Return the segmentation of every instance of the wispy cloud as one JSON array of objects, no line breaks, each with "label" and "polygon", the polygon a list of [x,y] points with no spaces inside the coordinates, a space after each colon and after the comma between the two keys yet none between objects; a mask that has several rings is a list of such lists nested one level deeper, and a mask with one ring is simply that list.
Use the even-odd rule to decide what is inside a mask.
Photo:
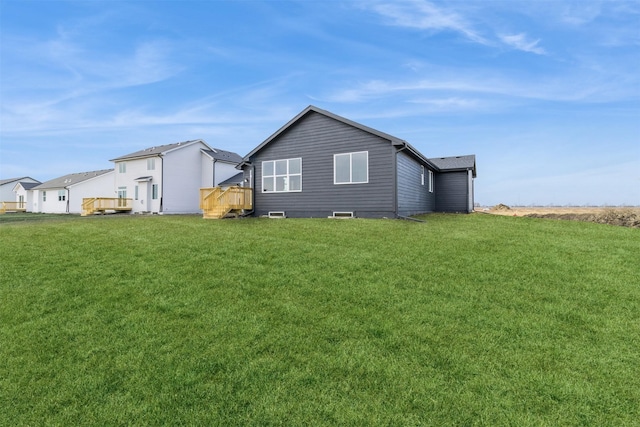
[{"label": "wispy cloud", "polygon": [[412,28],[421,30],[437,32],[442,31],[450,31],[458,33],[475,42],[484,44],[488,42],[464,18],[456,12],[439,7],[430,2],[422,0],[408,2],[376,3],[372,4],[372,9],[379,14],[387,18],[390,25]]},{"label": "wispy cloud", "polygon": [[500,40],[505,44],[516,49],[521,51],[533,53],[541,55],[546,54],[546,50],[539,46],[540,39],[534,40],[528,40],[526,34],[520,33],[521,34],[507,35],[499,35]]},{"label": "wispy cloud", "polygon": [[[370,6],[372,10],[387,19],[388,24],[396,26],[416,29],[434,33],[449,31],[462,35],[470,41],[484,45],[497,47],[504,45],[520,51],[542,55],[548,53],[539,45],[540,39],[530,40],[528,36],[522,32],[514,34],[498,34],[491,25],[491,21],[481,20],[477,22],[471,18],[472,12],[459,5],[454,3],[455,8],[446,8],[425,0],[415,0],[407,2],[374,3]],[[478,9],[474,8],[474,13],[479,14]]]}]

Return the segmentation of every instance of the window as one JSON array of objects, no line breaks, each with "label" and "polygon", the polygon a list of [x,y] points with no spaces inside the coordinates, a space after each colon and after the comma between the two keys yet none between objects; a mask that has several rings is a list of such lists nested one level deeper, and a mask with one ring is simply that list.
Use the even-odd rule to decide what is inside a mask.
[{"label": "window", "polygon": [[433,171],[429,170],[429,192],[431,192],[431,194],[434,190],[434,176]]},{"label": "window", "polygon": [[262,162],[262,180],[263,192],[298,192],[302,191],[302,158],[295,158],[293,159],[287,159]]},{"label": "window", "polygon": [[58,201],[65,201],[66,199],[66,197],[65,190],[59,190],[58,193]]},{"label": "window", "polygon": [[46,202],[47,195],[45,190],[44,192],[43,190],[42,195],[42,201],[45,202]]},{"label": "window", "polygon": [[118,162],[118,167],[119,173],[126,173],[126,163],[124,162],[120,162],[119,164]]},{"label": "window", "polygon": [[139,194],[139,187],[137,184],[134,188],[134,199],[137,200],[138,200]]},{"label": "window", "polygon": [[155,158],[150,158],[148,159],[147,160],[147,170],[155,170]]},{"label": "window", "polygon": [[334,154],[334,184],[347,184],[368,183],[368,151],[363,152],[359,152],[338,154]]},{"label": "window", "polygon": [[425,169],[423,165],[421,165],[421,185],[425,186]]},{"label": "window", "polygon": [[158,199],[158,184],[153,184],[152,187],[152,199],[154,200]]}]

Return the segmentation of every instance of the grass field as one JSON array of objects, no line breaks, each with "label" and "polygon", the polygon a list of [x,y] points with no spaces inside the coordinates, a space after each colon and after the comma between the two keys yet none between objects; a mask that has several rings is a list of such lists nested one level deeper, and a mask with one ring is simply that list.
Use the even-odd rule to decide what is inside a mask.
[{"label": "grass field", "polygon": [[475,214],[426,216],[424,223],[394,220],[206,220],[193,216],[153,216],[57,217],[35,221],[17,215],[0,223],[0,425],[359,425],[495,426],[640,425],[640,230],[596,224]]}]

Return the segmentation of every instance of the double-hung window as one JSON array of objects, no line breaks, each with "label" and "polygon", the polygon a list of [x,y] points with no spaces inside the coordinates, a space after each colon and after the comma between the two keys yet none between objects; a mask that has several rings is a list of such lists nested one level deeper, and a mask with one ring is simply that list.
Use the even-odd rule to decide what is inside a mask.
[{"label": "double-hung window", "polygon": [[65,190],[58,190],[58,201],[65,201],[66,199],[66,195]]},{"label": "double-hung window", "polygon": [[125,162],[121,162],[119,163],[118,164],[118,169],[119,173],[126,173],[126,164]]},{"label": "double-hung window", "polygon": [[302,158],[294,158],[292,159],[287,159],[267,161],[262,162],[262,184],[263,192],[298,192],[302,191]]},{"label": "double-hung window", "polygon": [[368,154],[367,150],[362,152],[358,152],[337,154],[334,155],[334,184],[349,184],[368,183]]},{"label": "double-hung window", "polygon": [[147,161],[147,170],[155,170],[155,158],[148,158]]}]

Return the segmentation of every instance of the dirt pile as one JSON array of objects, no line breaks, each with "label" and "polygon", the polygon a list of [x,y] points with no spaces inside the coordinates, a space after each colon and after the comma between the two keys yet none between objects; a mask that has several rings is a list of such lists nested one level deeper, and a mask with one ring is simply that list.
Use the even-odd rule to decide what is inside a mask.
[{"label": "dirt pile", "polygon": [[567,220],[574,220],[591,222],[636,228],[640,228],[640,214],[632,209],[606,209],[601,212],[595,213],[531,213],[524,216],[535,218],[543,218]]},{"label": "dirt pile", "polygon": [[512,209],[508,206],[504,204],[500,203],[501,204],[496,205],[491,208],[491,210],[496,211],[508,211]]}]

